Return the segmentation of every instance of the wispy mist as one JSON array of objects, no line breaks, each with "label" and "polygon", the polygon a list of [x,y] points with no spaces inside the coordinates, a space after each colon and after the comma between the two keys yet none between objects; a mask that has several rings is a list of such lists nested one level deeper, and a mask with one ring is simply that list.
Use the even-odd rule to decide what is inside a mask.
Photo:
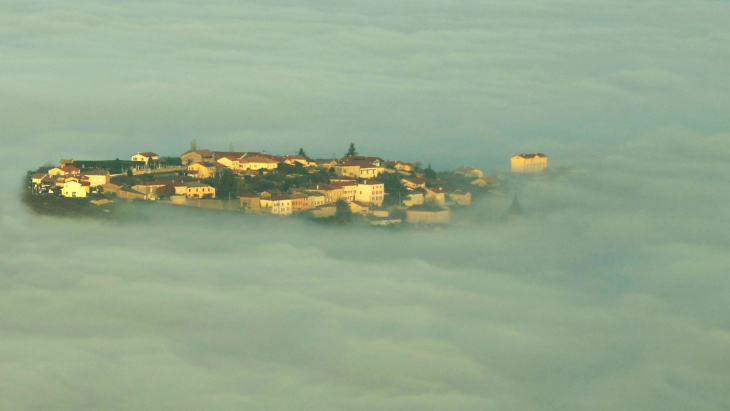
[{"label": "wispy mist", "polygon": [[[730,325],[727,268],[730,264],[726,183],[729,177],[724,158],[710,153],[726,139],[673,132],[641,139],[589,162],[583,170],[562,181],[526,181],[516,188],[526,215],[521,221],[430,231],[403,231],[323,227],[291,219],[263,218],[150,207],[136,224],[32,217],[19,208],[6,209],[3,217],[0,340],[0,403],[4,409],[184,409],[441,410],[445,409],[584,410],[722,410],[730,406]],[[473,212],[494,213],[505,201],[487,198]]]},{"label": "wispy mist", "polygon": [[[287,1],[0,1],[0,329],[0,409],[5,410],[616,410],[730,410],[730,218],[729,27],[730,3],[719,1],[499,1],[479,2]],[[265,218],[150,205],[127,222],[51,218],[30,214],[18,200],[25,171],[61,159],[127,158],[139,150],[179,156],[194,138],[200,148],[290,153],[302,146],[311,157],[341,156],[352,141],[362,154],[432,164],[437,171],[469,164],[493,174],[503,172],[512,154],[539,151],[550,155],[550,165],[573,167],[565,179],[514,181],[525,218],[508,223],[500,220],[511,198],[491,196],[471,206],[483,223],[430,231],[326,227],[293,219]]]}]

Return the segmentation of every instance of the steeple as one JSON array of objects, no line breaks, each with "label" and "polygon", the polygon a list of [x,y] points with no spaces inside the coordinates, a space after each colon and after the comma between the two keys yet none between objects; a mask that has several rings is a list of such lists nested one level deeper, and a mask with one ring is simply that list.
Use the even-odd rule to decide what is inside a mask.
[{"label": "steeple", "polygon": [[523,214],[516,194],[513,196],[513,200],[509,208],[508,213],[508,220],[510,221],[521,218]]}]

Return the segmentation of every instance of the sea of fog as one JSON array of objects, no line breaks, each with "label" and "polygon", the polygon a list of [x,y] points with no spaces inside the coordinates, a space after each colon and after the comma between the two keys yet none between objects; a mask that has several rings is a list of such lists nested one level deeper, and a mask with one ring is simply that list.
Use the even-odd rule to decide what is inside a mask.
[{"label": "sea of fog", "polygon": [[[401,230],[331,227],[294,220],[151,208],[129,223],[49,218],[28,214],[14,192],[2,193],[0,257],[0,409],[7,410],[549,410],[730,410],[730,235],[727,135],[688,139],[644,139],[583,160],[568,179],[526,181],[516,188],[526,216],[511,223],[495,222],[443,230]],[[473,212],[488,215],[499,205],[490,199],[474,205]]]}]

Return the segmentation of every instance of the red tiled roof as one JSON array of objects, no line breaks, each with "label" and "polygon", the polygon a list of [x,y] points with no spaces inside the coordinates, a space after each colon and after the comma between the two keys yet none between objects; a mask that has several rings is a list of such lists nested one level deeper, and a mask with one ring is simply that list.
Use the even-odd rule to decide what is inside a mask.
[{"label": "red tiled roof", "polygon": [[427,181],[426,180],[425,178],[403,178],[404,181],[407,181],[414,184],[423,184]]},{"label": "red tiled roof", "polygon": [[144,153],[139,153],[136,155],[141,155],[147,157],[153,157],[158,156],[158,155],[152,152],[146,152]]},{"label": "red tiled roof", "polygon": [[74,166],[67,166],[63,167],[59,167],[59,169],[65,172],[78,171],[80,171],[80,169]]}]

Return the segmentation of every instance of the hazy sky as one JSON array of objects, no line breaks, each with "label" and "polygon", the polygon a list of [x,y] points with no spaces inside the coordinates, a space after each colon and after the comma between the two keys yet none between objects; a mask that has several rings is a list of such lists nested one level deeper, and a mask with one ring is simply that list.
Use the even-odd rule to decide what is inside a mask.
[{"label": "hazy sky", "polygon": [[516,153],[542,151],[564,159],[566,144],[584,143],[590,151],[672,125],[710,134],[728,130],[730,43],[730,3],[723,1],[393,1],[68,1],[0,1],[0,134],[12,150],[32,148],[29,161],[56,161],[60,158],[126,157],[140,150],[179,156],[195,137],[200,147],[227,149],[232,142],[236,149],[292,152],[302,146],[315,156],[342,155],[351,140],[365,153],[430,162],[441,168],[467,164],[491,168],[506,165],[506,158]]},{"label": "hazy sky", "polygon": [[[730,410],[730,216],[729,31],[730,3],[719,1],[421,1],[417,2],[159,1],[0,1],[0,176],[8,182],[0,197],[0,409],[7,410],[508,410]],[[15,184],[27,169],[64,158],[122,158],[143,150],[179,156],[194,138],[206,148],[291,152],[302,146],[312,155],[341,155],[352,140],[364,154],[431,162],[438,170],[470,163],[496,174],[514,153],[543,151],[553,163],[583,170],[566,181],[528,183],[518,188],[527,218],[514,224],[493,224],[435,232],[347,231],[276,219],[227,219],[184,209],[173,213],[151,210],[128,224],[42,218],[28,214],[19,203]],[[474,214],[500,215],[510,200],[499,198],[473,205]]]}]

